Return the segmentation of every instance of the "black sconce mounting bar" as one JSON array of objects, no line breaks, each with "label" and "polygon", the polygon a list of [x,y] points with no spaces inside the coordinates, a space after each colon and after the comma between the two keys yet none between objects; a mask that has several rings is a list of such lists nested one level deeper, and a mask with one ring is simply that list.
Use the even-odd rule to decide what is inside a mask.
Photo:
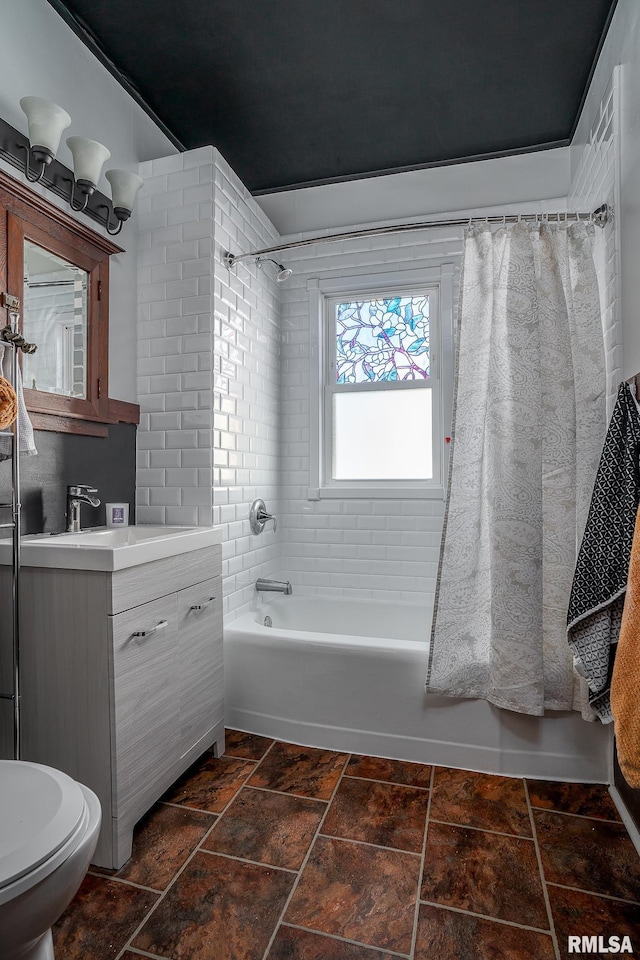
[{"label": "black sconce mounting bar", "polygon": [[[30,146],[28,137],[22,134],[0,117],[0,157],[24,173],[25,169],[25,162]],[[40,183],[70,205],[74,182],[74,173],[55,158],[46,168]],[[107,215],[111,226],[116,227],[120,221],[114,216],[111,200],[96,189],[89,197],[83,212],[89,217],[104,227]]]}]

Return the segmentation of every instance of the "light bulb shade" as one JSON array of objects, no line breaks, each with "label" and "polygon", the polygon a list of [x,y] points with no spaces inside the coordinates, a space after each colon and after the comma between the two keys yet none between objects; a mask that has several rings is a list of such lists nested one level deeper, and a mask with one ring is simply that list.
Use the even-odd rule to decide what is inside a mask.
[{"label": "light bulb shade", "polygon": [[106,171],[105,176],[111,186],[112,200],[114,210],[126,211],[130,214],[134,207],[137,193],[142,186],[144,181],[136,174],[125,170],[117,169],[111,169]]},{"label": "light bulb shade", "polygon": [[103,145],[96,141],[80,137],[70,137],[65,141],[73,156],[74,177],[76,181],[84,181],[95,186],[99,181],[103,165],[110,156],[110,151]]},{"label": "light bulb shade", "polygon": [[63,130],[71,124],[71,118],[67,112],[55,103],[38,97],[25,97],[20,100],[20,106],[28,118],[29,140],[32,147],[43,147],[53,158],[57,154]]}]

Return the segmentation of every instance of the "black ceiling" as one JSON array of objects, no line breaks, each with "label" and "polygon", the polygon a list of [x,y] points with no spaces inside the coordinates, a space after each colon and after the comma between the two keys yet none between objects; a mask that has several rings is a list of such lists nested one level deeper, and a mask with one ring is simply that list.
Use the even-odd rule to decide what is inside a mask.
[{"label": "black ceiling", "polygon": [[48,0],[82,37],[107,58],[115,71],[185,148],[215,144],[253,193],[568,144],[616,0],[254,0]]}]

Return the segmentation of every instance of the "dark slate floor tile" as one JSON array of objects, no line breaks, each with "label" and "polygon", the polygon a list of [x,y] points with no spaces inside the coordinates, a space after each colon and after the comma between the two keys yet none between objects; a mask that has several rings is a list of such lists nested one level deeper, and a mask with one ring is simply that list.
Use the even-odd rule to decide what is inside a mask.
[{"label": "dark slate floor tile", "polygon": [[252,760],[256,761],[261,759],[274,741],[268,738],[256,735],[233,730],[225,730],[225,755],[243,759]]},{"label": "dark slate floor tile", "polygon": [[170,789],[161,799],[167,802],[216,813],[221,812],[243,784],[249,775],[255,768],[255,762],[223,756],[218,759],[206,754],[203,759],[188,770]]},{"label": "dark slate floor tile", "polygon": [[[415,960],[553,960],[554,955],[533,841],[523,780],[435,767],[424,876],[419,876],[431,770],[430,766],[354,755],[340,781],[348,755],[228,731],[228,752],[218,760],[209,752],[185,774],[136,827],[132,859],[118,872],[94,869],[54,929],[56,956],[68,960],[113,960],[125,949],[122,960],[141,956],[125,947],[138,928],[133,947],[168,960],[261,960],[275,933],[267,960],[387,960],[410,952],[416,901],[420,888],[421,902]],[[567,945],[568,936],[631,937],[634,953],[640,954],[640,861],[604,786],[527,781],[562,960],[573,960]],[[276,931],[285,904],[310,844],[314,844],[283,922]],[[323,835],[313,839],[321,822]]]},{"label": "dark slate floor tile", "polygon": [[551,935],[536,932],[428,905],[420,904],[415,954],[415,960],[554,960],[555,956]]},{"label": "dark slate floor tile", "polygon": [[344,777],[332,801],[321,833],[419,853],[422,851],[428,804],[428,791],[389,783],[382,783]]},{"label": "dark slate floor tile", "polygon": [[600,820],[588,819],[544,811],[534,810],[534,821],[540,848],[545,878],[549,882],[575,887],[594,893],[600,893],[640,902],[640,859],[623,825]]},{"label": "dark slate floor tile", "polygon": [[534,844],[530,839],[493,834],[475,829],[431,823],[428,832],[420,899],[546,930],[550,928]]},{"label": "dark slate floor tile", "polygon": [[327,803],[293,796],[245,787],[238,794],[205,842],[204,847],[209,850],[292,870],[299,870],[327,807]]},{"label": "dark slate floor tile", "polygon": [[53,928],[54,947],[57,959],[66,960],[112,960],[120,952],[143,919],[157,901],[159,895],[111,879],[87,875],[73,901]]},{"label": "dark slate floor tile", "polygon": [[568,936],[604,937],[607,945],[609,936],[614,935],[620,938],[630,936],[633,953],[615,954],[623,957],[640,955],[640,905],[630,904],[548,884],[547,886],[560,953],[561,960],[570,960],[585,954],[568,951]]},{"label": "dark slate floor tile", "polygon": [[110,873],[115,877],[163,891],[176,873],[216,821],[215,816],[186,808],[179,808],[160,803],[154,806],[151,810],[137,825],[134,832],[132,857],[119,871]]},{"label": "dark slate floor tile", "polygon": [[430,786],[431,773],[432,767],[425,764],[357,755],[352,755],[346,770],[347,775],[417,787],[426,788]]},{"label": "dark slate floor tile", "polygon": [[249,782],[252,786],[261,787],[283,792],[296,794],[314,799],[329,800],[337,783],[347,758],[345,754],[280,742],[276,742],[272,748],[256,769]]},{"label": "dark slate floor tile", "polygon": [[432,792],[430,815],[432,819],[523,836],[531,836],[531,828],[523,781],[518,778],[510,778],[454,769],[436,767]]},{"label": "dark slate floor tile", "polygon": [[288,926],[283,924],[279,929],[266,960],[395,960],[395,955],[333,938]]},{"label": "dark slate floor tile", "polygon": [[584,816],[617,821],[622,821],[605,785],[595,784],[563,783],[551,781],[526,780],[532,807],[552,810]]},{"label": "dark slate floor tile", "polygon": [[138,933],[132,945],[138,949],[176,960],[255,960],[262,957],[275,928],[295,878],[293,874],[206,853],[200,851],[193,858],[167,893],[157,909]]},{"label": "dark slate floor tile", "polygon": [[407,954],[411,946],[421,858],[414,855],[331,838],[319,837],[315,843],[284,918],[288,922],[376,947]]}]

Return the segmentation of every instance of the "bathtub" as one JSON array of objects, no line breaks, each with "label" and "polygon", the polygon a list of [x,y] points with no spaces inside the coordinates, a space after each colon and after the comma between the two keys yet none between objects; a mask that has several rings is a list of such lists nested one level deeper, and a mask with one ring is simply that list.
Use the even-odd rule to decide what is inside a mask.
[{"label": "bathtub", "polygon": [[578,714],[551,712],[542,719],[503,711],[482,700],[461,700],[427,694],[424,689],[432,608],[427,605],[279,595],[257,600],[255,609],[224,625],[225,723],[231,728],[310,746],[469,769],[491,773],[549,779],[607,782],[608,730],[598,723],[585,723]]}]

